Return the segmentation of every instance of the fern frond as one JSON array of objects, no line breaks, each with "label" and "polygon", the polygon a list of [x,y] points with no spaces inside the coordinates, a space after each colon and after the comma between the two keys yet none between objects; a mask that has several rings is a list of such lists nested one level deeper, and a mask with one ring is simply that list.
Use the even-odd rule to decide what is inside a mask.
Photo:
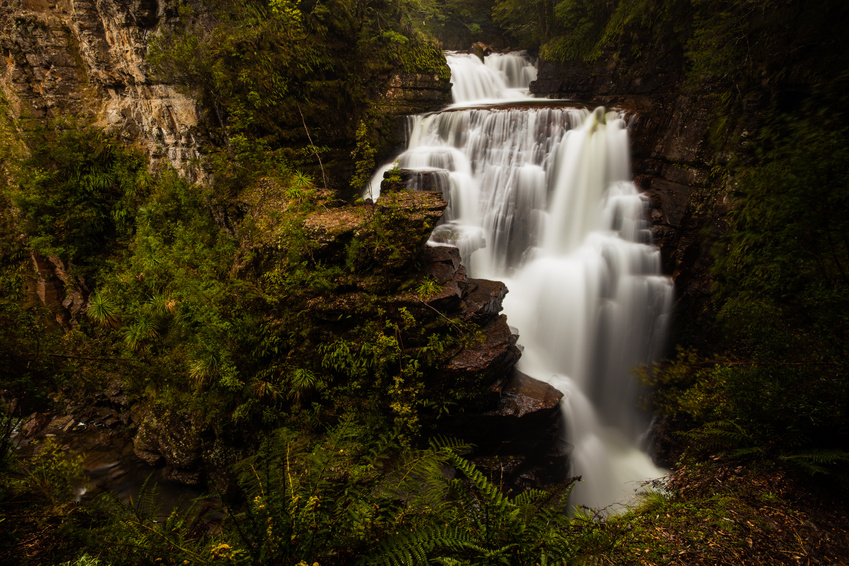
[{"label": "fern frond", "polygon": [[849,462],[849,452],[837,449],[822,449],[789,455],[781,456],[781,460],[796,467],[800,470],[812,476],[817,474],[830,475],[836,472],[834,468],[837,464]]},{"label": "fern frond", "polygon": [[417,564],[427,564],[428,560],[427,556],[429,552],[447,550],[460,551],[474,546],[472,537],[469,533],[458,528],[444,525],[420,529],[414,532],[405,532],[385,539],[378,546],[375,553],[360,560],[359,564],[394,566],[413,566]]},{"label": "fern frond", "polygon": [[474,446],[460,439],[439,435],[429,439],[429,447],[434,451],[449,450],[457,454],[465,452],[472,449]]},{"label": "fern frond", "polygon": [[503,515],[512,515],[515,510],[515,505],[471,462],[459,456],[449,449],[443,449],[450,463],[456,468],[463,473],[472,484],[485,497],[487,505],[494,506]]}]

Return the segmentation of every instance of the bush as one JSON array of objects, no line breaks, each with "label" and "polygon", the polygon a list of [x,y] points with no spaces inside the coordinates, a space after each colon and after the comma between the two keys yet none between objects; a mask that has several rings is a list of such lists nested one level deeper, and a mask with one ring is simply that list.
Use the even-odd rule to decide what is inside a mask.
[{"label": "bush", "polygon": [[36,131],[29,138],[30,155],[19,165],[11,198],[22,214],[21,227],[28,237],[30,246],[45,256],[57,255],[68,265],[90,267],[96,258],[106,256],[116,238],[126,238],[131,234],[135,223],[135,208],[147,190],[151,181],[147,168],[147,160],[141,153],[129,150],[98,129],[71,123]]}]

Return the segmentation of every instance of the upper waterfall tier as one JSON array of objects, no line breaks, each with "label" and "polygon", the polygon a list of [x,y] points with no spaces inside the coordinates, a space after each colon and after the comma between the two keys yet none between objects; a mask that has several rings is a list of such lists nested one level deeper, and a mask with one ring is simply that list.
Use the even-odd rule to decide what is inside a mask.
[{"label": "upper waterfall tier", "polygon": [[500,100],[526,98],[528,94],[528,84],[536,78],[536,69],[524,52],[491,54],[483,60],[473,54],[449,53],[445,56],[452,73],[452,95],[455,103],[462,104]]}]

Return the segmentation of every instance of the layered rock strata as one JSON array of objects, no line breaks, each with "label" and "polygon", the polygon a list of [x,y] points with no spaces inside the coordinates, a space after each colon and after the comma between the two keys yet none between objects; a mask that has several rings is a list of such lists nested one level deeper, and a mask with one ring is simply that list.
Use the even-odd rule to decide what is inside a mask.
[{"label": "layered rock strata", "polygon": [[148,39],[164,17],[165,4],[149,0],[125,3],[109,0],[94,2],[83,0],[11,0],[0,5],[0,26],[4,31],[0,38],[0,86],[23,130],[31,126],[29,121],[78,117],[93,119],[96,124],[117,135],[124,141],[142,146],[153,162],[165,160],[177,169],[197,178],[202,176],[201,170],[189,164],[199,156],[200,142],[197,132],[199,116],[195,101],[172,86],[150,80],[145,57]]},{"label": "layered rock strata", "polygon": [[[21,132],[46,119],[82,117],[119,136],[124,142],[139,145],[150,157],[153,165],[164,160],[193,180],[204,181],[205,173],[199,162],[207,142],[202,135],[205,116],[193,97],[172,85],[159,82],[152,76],[145,60],[149,42],[162,26],[168,26],[175,7],[169,0],[135,0],[128,2],[113,0],[8,0],[0,5],[0,90],[18,121]],[[450,102],[450,82],[440,75],[397,71],[370,78],[370,91],[379,114],[389,118],[389,127],[381,128],[380,136],[402,143],[403,135],[402,116],[434,110]],[[294,119],[296,136],[302,136],[300,119]],[[348,147],[341,153],[347,158],[350,151]],[[390,142],[383,151],[391,151]],[[304,145],[311,142],[304,137]]]}]

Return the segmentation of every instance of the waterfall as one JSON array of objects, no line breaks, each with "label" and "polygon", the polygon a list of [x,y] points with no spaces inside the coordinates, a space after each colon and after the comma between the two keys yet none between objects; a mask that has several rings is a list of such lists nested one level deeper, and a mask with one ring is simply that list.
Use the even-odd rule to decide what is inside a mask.
[{"label": "waterfall", "polygon": [[526,96],[529,83],[536,79],[536,69],[528,63],[523,54],[492,54],[483,61],[475,56],[450,52],[445,55],[452,74],[452,95],[455,103],[481,102],[515,98]]},{"label": "waterfall", "polygon": [[[598,108],[592,111],[569,104],[529,105],[525,88],[536,72],[523,54],[490,55],[484,63],[475,56],[453,53],[446,55],[451,68],[455,104],[442,113],[410,117],[408,148],[399,158],[401,168],[439,170],[448,207],[430,242],[434,245],[456,245],[471,276],[503,280],[510,290],[503,307],[510,323],[520,330],[519,344],[525,348],[518,369],[561,390],[567,440],[572,445],[571,473],[584,477],[573,493],[572,503],[601,508],[629,499],[642,481],[664,474],[637,445],[648,424],[645,416],[636,407],[639,390],[631,369],[658,356],[673,297],[672,283],[660,274],[660,252],[651,245],[645,202],[631,182],[627,128],[621,115]],[[385,166],[374,178],[370,192],[377,195]]]}]

